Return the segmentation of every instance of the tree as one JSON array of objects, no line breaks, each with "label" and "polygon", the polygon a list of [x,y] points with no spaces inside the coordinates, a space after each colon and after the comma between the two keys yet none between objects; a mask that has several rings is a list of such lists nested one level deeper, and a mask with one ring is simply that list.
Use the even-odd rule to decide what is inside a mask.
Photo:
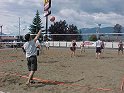
[{"label": "tree", "polygon": [[97,40],[97,36],[96,35],[92,35],[89,37],[89,41],[96,41]]},{"label": "tree", "polygon": [[[55,22],[54,24],[49,27],[49,32],[52,34],[66,34],[67,29],[67,25],[65,20],[63,21],[60,20],[59,22]],[[55,40],[65,40],[65,37],[61,36],[54,36],[56,35],[52,36],[52,39]]]},{"label": "tree", "polygon": [[[79,34],[79,32],[77,28],[77,26],[75,26],[72,24],[68,26],[67,34]],[[67,38],[67,40],[75,40],[73,39],[80,40],[81,39],[81,35],[71,35],[73,36],[69,35]]]},{"label": "tree", "polygon": [[[73,24],[68,26],[68,25],[65,20],[63,21],[60,20],[59,22],[56,22],[49,27],[49,32],[52,34],[79,34],[77,27],[73,25]],[[58,35],[54,36],[56,35],[52,36],[52,39],[55,40],[64,40],[69,41],[73,39],[79,40],[80,37],[78,36],[70,35],[72,36],[68,35],[62,35],[56,36]]]},{"label": "tree", "polygon": [[[122,30],[122,26],[120,24],[116,24],[114,27],[114,33],[122,33],[121,30]],[[121,36],[121,34],[118,34],[118,36]]]},{"label": "tree", "polygon": [[39,14],[38,9],[31,25],[30,26],[29,30],[31,31],[31,34],[37,34],[40,29],[42,28],[42,24],[41,21],[42,21]]}]

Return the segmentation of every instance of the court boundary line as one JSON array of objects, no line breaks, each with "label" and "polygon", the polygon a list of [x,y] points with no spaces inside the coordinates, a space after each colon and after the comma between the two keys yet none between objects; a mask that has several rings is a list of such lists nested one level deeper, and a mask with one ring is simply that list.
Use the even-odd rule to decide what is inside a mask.
[{"label": "court boundary line", "polygon": [[[32,79],[40,82],[43,83],[49,83],[59,85],[73,87],[78,87],[85,88],[83,87],[94,89],[100,91],[114,91],[114,89],[110,88],[98,88],[90,87],[85,85],[77,84],[68,84],[64,82],[57,81],[51,80],[47,80],[35,77]],[[28,76],[19,74],[17,73],[12,73],[0,72],[2,74],[6,75],[7,74],[8,75],[15,76],[28,79]],[[118,90],[123,91],[121,89],[117,88],[115,89],[120,89]],[[122,81],[123,83],[124,85],[124,80]]]}]

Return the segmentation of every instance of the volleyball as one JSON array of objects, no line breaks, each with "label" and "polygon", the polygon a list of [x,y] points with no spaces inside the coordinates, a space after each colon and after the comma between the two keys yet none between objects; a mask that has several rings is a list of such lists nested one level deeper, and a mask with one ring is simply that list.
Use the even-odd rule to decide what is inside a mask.
[{"label": "volleyball", "polygon": [[55,21],[55,17],[53,15],[50,19],[51,22],[54,22]]}]

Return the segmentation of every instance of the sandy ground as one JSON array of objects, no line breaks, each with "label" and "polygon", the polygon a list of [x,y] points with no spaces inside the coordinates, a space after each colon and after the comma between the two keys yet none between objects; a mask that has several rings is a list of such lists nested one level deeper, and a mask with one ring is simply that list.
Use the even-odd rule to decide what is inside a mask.
[{"label": "sandy ground", "polygon": [[[124,55],[119,55],[117,54],[117,50],[113,49],[105,49],[101,59],[96,59],[95,56],[95,49],[87,49],[85,53],[84,51],[81,55],[79,48],[76,52],[76,56],[72,57],[71,58],[70,51],[68,48],[50,48],[50,50],[45,50],[45,47],[41,52],[40,56],[38,58],[38,71],[36,72],[34,77],[40,80],[36,80],[35,79],[36,83],[30,86],[26,86],[25,83],[27,79],[27,78],[23,76],[27,75],[26,76],[28,75],[27,62],[25,56],[22,51],[21,49],[16,50],[12,49],[0,49],[0,64],[1,62],[0,71],[0,93],[120,93],[124,93],[124,91],[120,92],[120,88],[122,80],[124,76]],[[18,75],[23,75],[21,76]]]}]

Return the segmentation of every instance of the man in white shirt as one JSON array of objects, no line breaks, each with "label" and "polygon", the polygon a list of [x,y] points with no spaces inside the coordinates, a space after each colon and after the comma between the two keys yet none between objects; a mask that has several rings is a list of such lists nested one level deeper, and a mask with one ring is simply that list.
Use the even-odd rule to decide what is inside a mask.
[{"label": "man in white shirt", "polygon": [[17,43],[14,39],[13,44],[13,48],[17,50]]},{"label": "man in white shirt", "polygon": [[85,53],[85,42],[83,42],[85,41],[81,42],[80,46],[81,50],[81,54],[83,50]]},{"label": "man in white shirt", "polygon": [[37,40],[36,43],[37,52],[37,56],[39,56],[39,51],[41,47],[39,40]]},{"label": "man in white shirt", "polygon": [[48,40],[47,40],[45,44],[46,48],[46,50],[50,50],[49,49],[50,44]]},{"label": "man in white shirt", "polygon": [[96,42],[96,58],[99,59],[100,59],[101,52],[101,48],[102,40],[101,42],[99,37],[98,40]]},{"label": "man in white shirt", "polygon": [[31,80],[33,79],[33,74],[34,76],[35,71],[37,71],[37,53],[36,42],[38,39],[41,33],[41,32],[40,30],[33,40],[31,40],[31,38],[30,34],[26,34],[25,36],[25,40],[27,41],[23,46],[23,48],[26,54],[26,56],[28,63],[27,64],[29,72],[29,76],[27,81],[26,84],[27,85],[31,84]]}]

